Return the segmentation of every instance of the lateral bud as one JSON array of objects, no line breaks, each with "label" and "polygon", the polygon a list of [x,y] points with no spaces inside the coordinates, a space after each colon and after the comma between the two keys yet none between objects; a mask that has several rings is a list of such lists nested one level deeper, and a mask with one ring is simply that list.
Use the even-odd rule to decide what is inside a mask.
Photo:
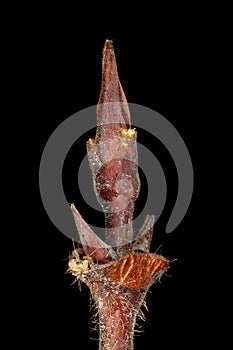
[{"label": "lateral bud", "polygon": [[112,252],[112,249],[99,238],[98,237],[84,220],[78,211],[75,207],[73,203],[71,206],[71,210],[73,214],[75,222],[80,238],[81,243],[84,251],[87,256],[89,255],[95,263],[104,263],[108,262],[112,260],[114,256],[114,252]]}]

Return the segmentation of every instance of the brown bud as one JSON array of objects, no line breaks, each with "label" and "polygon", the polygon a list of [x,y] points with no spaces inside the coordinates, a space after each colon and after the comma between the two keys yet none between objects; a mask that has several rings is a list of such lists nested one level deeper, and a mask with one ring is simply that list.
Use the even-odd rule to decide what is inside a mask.
[{"label": "brown bud", "polygon": [[102,83],[99,101],[97,107],[97,127],[95,139],[89,140],[87,144],[88,154],[89,161],[93,176],[93,182],[97,197],[101,205],[105,215],[106,233],[106,242],[114,247],[118,247],[126,244],[131,241],[133,234],[132,224],[134,207],[140,188],[140,182],[138,174],[138,164],[136,134],[136,130],[130,128],[130,116],[127,101],[119,80],[112,41],[107,40],[104,47],[103,54],[103,60]]}]

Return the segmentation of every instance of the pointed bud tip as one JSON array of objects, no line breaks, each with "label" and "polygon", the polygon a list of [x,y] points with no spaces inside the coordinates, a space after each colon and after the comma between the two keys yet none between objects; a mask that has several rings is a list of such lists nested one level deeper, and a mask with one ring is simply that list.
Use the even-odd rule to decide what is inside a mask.
[{"label": "pointed bud tip", "polygon": [[113,41],[108,39],[106,39],[104,47],[104,50],[109,49],[113,49]]},{"label": "pointed bud tip", "polygon": [[[103,62],[110,63],[110,62],[116,66],[115,57],[115,54],[113,46],[113,41],[107,39],[105,42],[103,50]],[[116,67],[114,68],[116,71]]]}]

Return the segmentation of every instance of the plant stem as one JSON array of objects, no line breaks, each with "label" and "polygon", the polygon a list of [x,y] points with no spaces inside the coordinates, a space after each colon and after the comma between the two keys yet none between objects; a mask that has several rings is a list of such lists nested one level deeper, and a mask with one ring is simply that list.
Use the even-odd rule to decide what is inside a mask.
[{"label": "plant stem", "polygon": [[84,220],[72,204],[71,208],[82,245],[72,252],[69,262],[69,270],[77,279],[87,284],[98,308],[100,336],[99,350],[133,350],[133,340],[136,318],[140,313],[140,309],[148,289],[169,267],[169,261],[163,257],[153,253],[149,253],[154,221],[154,215],[147,215],[144,224],[133,242],[133,225],[132,227],[134,205],[140,189],[140,182],[138,174],[136,130],[130,128],[131,122],[126,98],[118,77],[116,62],[112,42],[107,40],[104,46],[103,57],[102,85],[97,110],[97,128],[95,137],[87,142],[88,157],[92,173],[95,192],[105,214],[106,232],[106,242],[101,241]]},{"label": "plant stem", "polygon": [[140,308],[140,302],[142,298],[141,293],[123,290],[115,287],[114,292],[109,293],[106,298],[106,291],[103,287],[103,296],[98,295],[98,307],[100,311],[99,318],[100,337],[99,350],[132,350],[133,348],[134,329],[137,315]]}]

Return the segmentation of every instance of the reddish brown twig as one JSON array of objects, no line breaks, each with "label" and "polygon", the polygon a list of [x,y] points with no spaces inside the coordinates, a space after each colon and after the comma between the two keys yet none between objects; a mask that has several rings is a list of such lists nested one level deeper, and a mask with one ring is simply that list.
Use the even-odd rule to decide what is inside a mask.
[{"label": "reddish brown twig", "polygon": [[131,128],[130,116],[127,101],[119,80],[112,41],[106,40],[103,52],[102,85],[97,110],[97,126],[95,139],[90,139],[87,143],[88,157],[93,177],[93,182],[96,195],[102,207],[105,216],[106,230],[106,243],[100,240],[87,224],[73,205],[71,207],[79,234],[82,247],[73,251],[69,261],[69,270],[77,279],[86,283],[89,287],[98,309],[99,317],[100,341],[99,350],[126,350],[133,349],[133,337],[136,318],[139,312],[147,291],[153,282],[161,277],[164,271],[168,269],[169,263],[167,259],[156,254],[149,253],[154,221],[154,215],[147,215],[144,224],[133,242],[133,230],[132,226],[134,205],[140,189],[140,183],[138,174],[137,155],[136,130]]}]

